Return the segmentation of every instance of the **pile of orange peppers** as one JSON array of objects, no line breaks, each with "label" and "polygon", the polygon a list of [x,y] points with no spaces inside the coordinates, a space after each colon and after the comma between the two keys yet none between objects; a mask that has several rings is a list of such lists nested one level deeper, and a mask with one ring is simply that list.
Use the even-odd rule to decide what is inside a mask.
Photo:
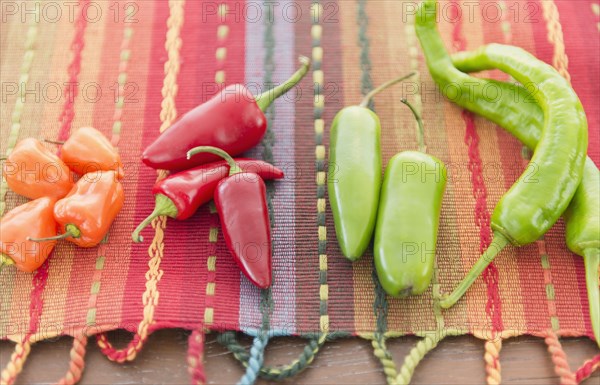
[{"label": "pile of orange peppers", "polygon": [[77,130],[64,142],[51,142],[62,146],[58,156],[37,139],[29,138],[21,140],[4,160],[2,174],[9,188],[13,191],[32,200],[11,210],[0,221],[0,270],[6,266],[12,265],[23,272],[34,272],[45,262],[59,240],[64,239],[82,247],[94,247],[102,241],[123,205],[124,191],[120,180],[125,175],[118,151],[101,132],[91,127],[82,127]]}]

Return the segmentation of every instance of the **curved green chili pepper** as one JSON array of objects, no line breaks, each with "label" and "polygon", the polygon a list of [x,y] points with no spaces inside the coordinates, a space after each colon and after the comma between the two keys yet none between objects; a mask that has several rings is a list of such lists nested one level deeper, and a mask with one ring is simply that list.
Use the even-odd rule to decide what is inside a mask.
[{"label": "curved green chili pepper", "polygon": [[328,187],[329,199],[333,215],[337,239],[344,256],[352,261],[358,260],[366,250],[372,238],[378,206],[381,182],[381,173],[380,124],[378,116],[367,107],[371,98],[383,89],[415,75],[411,74],[390,81],[373,90],[365,97],[360,105],[347,107],[338,112],[332,123],[330,134],[330,146],[328,176]]},{"label": "curved green chili pepper", "polygon": [[[582,180],[573,197],[567,209],[563,214],[566,226],[566,242],[569,249],[584,258],[590,317],[594,336],[600,348],[600,289],[598,285],[598,271],[600,260],[600,172],[592,160],[588,156],[585,162]],[[499,110],[521,110],[516,116],[505,115],[504,119],[500,118],[494,122],[512,134],[526,146],[534,150],[542,134],[543,124],[543,113],[538,104],[525,102],[529,96],[529,91],[518,85],[494,80],[482,79],[491,86],[496,87],[498,94],[497,102]],[[479,72],[486,69],[481,62],[469,60],[463,55],[455,58],[454,64],[458,70]],[[481,94],[474,101],[481,101]]]},{"label": "curved green chili pepper", "polygon": [[[530,163],[534,170],[535,184],[526,171],[497,204],[492,217],[493,240],[488,248],[455,290],[440,301],[440,305],[445,308],[451,307],[460,298],[500,251],[509,243],[519,246],[534,242],[548,230],[565,210],[581,180],[587,145],[587,122],[579,99],[566,81],[550,66],[538,60],[530,54],[516,47],[491,44],[475,52],[476,60],[481,61],[486,68],[498,68],[508,73],[523,84],[535,83],[539,90],[533,95],[544,111],[544,124],[543,133]],[[416,32],[427,58],[427,63],[432,76],[445,95],[449,97],[449,85],[457,86],[460,97],[450,97],[454,102],[471,111],[487,117],[486,111],[494,106],[495,102],[475,104],[471,87],[473,78],[459,71],[454,66],[436,29],[436,0],[425,0],[419,7],[416,20]]]},{"label": "curved green chili pepper", "polygon": [[406,151],[396,154],[389,162],[385,170],[375,232],[374,255],[376,270],[382,287],[391,296],[404,296],[421,294],[429,287],[433,273],[437,236],[443,196],[446,184],[446,167],[442,161],[425,153],[422,120],[409,103],[403,100],[409,107],[419,122],[419,151]]}]

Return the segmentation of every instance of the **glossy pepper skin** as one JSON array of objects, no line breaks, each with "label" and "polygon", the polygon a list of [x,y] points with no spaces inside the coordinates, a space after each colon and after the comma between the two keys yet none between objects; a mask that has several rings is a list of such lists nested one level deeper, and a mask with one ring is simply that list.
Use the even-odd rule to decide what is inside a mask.
[{"label": "glossy pepper skin", "polygon": [[335,226],[336,235],[342,254],[351,261],[356,261],[363,255],[369,245],[374,231],[380,193],[382,166],[380,142],[380,122],[378,116],[368,108],[359,106],[351,106],[343,109],[337,114],[333,121],[330,132],[330,144],[328,174],[328,193]]},{"label": "glossy pepper skin", "polygon": [[118,213],[121,209],[124,201],[124,190],[114,171],[104,171],[100,173],[93,173],[82,176],[67,196],[55,203],[54,210],[54,217],[60,226],[63,233],[71,236],[64,236],[65,239],[81,247],[92,247],[98,245],[105,236]]},{"label": "glossy pepper skin", "polygon": [[124,176],[123,164],[117,150],[101,132],[92,127],[81,127],[72,133],[62,146],[60,154],[61,158],[73,171],[79,175],[83,175],[91,172],[102,171],[115,171],[120,179]]},{"label": "glossy pepper skin", "polygon": [[279,86],[256,97],[245,87],[240,84],[229,85],[211,99],[186,113],[146,148],[142,155],[142,161],[147,165],[155,169],[174,170],[184,170],[205,163],[211,162],[221,159],[213,154],[199,154],[188,160],[186,153],[192,148],[199,146],[213,146],[222,149],[232,156],[236,156],[258,144],[266,132],[267,121],[263,111],[279,96],[283,94],[303,78],[310,66],[309,58],[301,57],[302,67],[292,76],[288,82]]},{"label": "glossy pepper skin", "polygon": [[73,186],[73,182],[70,170],[61,159],[44,147],[42,143],[36,139],[32,138],[28,138],[20,141],[6,159],[3,166],[3,174],[10,189],[16,193],[31,199],[35,199],[43,197],[50,197],[55,199],[59,199],[63,197],[70,191]]},{"label": "glossy pepper skin", "polygon": [[359,105],[344,108],[335,115],[330,131],[330,144],[327,181],[329,198],[334,220],[336,235],[342,254],[351,261],[356,261],[364,254],[372,238],[379,200],[382,167],[380,141],[381,126],[378,116],[367,107],[371,99],[381,91],[414,75],[410,74],[388,81],[367,94]]},{"label": "glossy pepper skin", "polygon": [[441,206],[446,183],[446,169],[444,163],[430,155],[415,151],[405,151],[394,156],[387,165],[382,188],[375,234],[374,257],[377,273],[382,286],[389,295],[402,297],[420,294],[427,290],[430,284],[433,271]]},{"label": "glossy pepper skin", "polygon": [[[480,63],[485,68],[497,68],[508,73],[523,84],[533,83],[538,85],[538,90],[533,96],[540,106],[544,115],[543,133],[535,150],[530,164],[537,168],[535,173],[536,183],[529,183],[528,174],[523,175],[502,198],[492,214],[493,241],[468,274],[451,294],[443,296],[440,305],[446,309],[456,303],[496,255],[510,242],[517,246],[533,242],[546,232],[566,209],[582,178],[587,142],[587,122],[579,99],[566,81],[551,67],[519,48],[492,44],[472,53],[462,52],[454,57],[455,62],[466,59]],[[452,99],[459,105],[485,117],[490,109],[498,107],[494,104],[475,103],[469,89],[473,78],[457,70],[448,55],[436,27],[436,1],[426,0],[418,8],[416,20],[416,32],[425,54],[430,72],[433,78],[444,91],[450,83],[458,85],[466,96]]]},{"label": "glossy pepper skin", "polygon": [[[201,206],[213,199],[214,193],[219,181],[228,176],[231,169],[225,160],[201,165],[191,169],[172,174],[156,183],[152,190],[156,200],[155,210],[137,227],[132,236],[135,243],[144,240],[140,235],[141,230],[149,224],[156,216],[165,215],[180,220],[186,219],[192,216],[197,210]],[[242,158],[234,160],[244,172],[253,172],[265,180],[280,179],[284,177],[283,171],[269,163],[258,160]]]},{"label": "glossy pepper skin", "polygon": [[211,152],[225,158],[230,165],[230,175],[218,182],[214,195],[214,199],[217,209],[226,245],[243,273],[253,284],[262,289],[270,287],[272,279],[271,250],[271,231],[269,215],[266,198],[266,187],[264,182],[257,174],[249,172],[243,172],[231,157],[221,150],[213,147],[201,146],[188,151],[188,156],[192,156],[198,153]]},{"label": "glossy pepper skin", "polygon": [[264,289],[271,286],[271,239],[269,218],[266,197],[266,188],[262,179],[256,174],[242,172],[226,178],[220,181],[216,188],[214,198],[221,224],[225,241],[236,262],[246,277],[258,287]]},{"label": "glossy pepper skin", "polygon": [[[582,180],[566,210],[563,214],[566,226],[566,242],[569,249],[584,258],[590,318],[595,339],[600,348],[600,289],[598,285],[598,269],[600,262],[600,172],[592,160],[588,156],[585,162]],[[544,117],[540,106],[536,103],[526,102],[530,96],[529,92],[522,87],[511,83],[487,79],[481,79],[486,83],[499,89],[500,98],[496,102],[499,109],[506,111],[514,111],[513,115],[505,114],[493,121],[512,134],[530,149],[534,150],[542,134]],[[460,70],[479,71],[485,69],[481,62],[468,60],[463,57],[453,63]],[[474,100],[479,101],[484,96],[480,95]]]},{"label": "glossy pepper skin", "polygon": [[0,221],[0,270],[7,265],[14,265],[18,270],[30,273],[38,269],[46,260],[57,242],[53,240],[39,243],[29,240],[30,237],[41,238],[52,237],[56,235],[58,226],[53,216],[54,198],[42,197],[24,204],[15,208],[2,217]]}]

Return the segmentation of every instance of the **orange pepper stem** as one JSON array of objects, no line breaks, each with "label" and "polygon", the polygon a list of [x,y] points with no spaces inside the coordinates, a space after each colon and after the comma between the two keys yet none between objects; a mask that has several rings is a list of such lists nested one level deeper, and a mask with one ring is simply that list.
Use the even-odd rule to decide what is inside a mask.
[{"label": "orange pepper stem", "polygon": [[5,254],[4,253],[0,253],[0,272],[7,266],[13,265],[15,264],[14,260]]},{"label": "orange pepper stem", "polygon": [[156,217],[163,216],[167,216],[172,218],[176,218],[178,214],[178,210],[172,200],[166,196],[162,194],[156,194],[155,199],[155,207],[152,213],[145,219],[139,224],[132,234],[132,238],[135,243],[143,242],[143,238],[140,234],[142,230],[150,224]]},{"label": "orange pepper stem", "polygon": [[466,292],[475,281],[493,260],[498,253],[500,253],[509,242],[505,236],[498,232],[494,232],[494,236],[491,243],[466,276],[459,284],[451,294],[444,294],[440,300],[440,306],[445,309],[452,307]]},{"label": "orange pepper stem", "polygon": [[583,252],[588,297],[590,317],[594,336],[599,348],[600,346],[600,296],[599,279],[600,253],[600,248],[585,248]]},{"label": "orange pepper stem", "polygon": [[311,64],[310,59],[304,56],[300,56],[299,59],[301,66],[286,82],[274,88],[264,92],[255,97],[258,106],[263,112],[279,97],[287,92],[299,82],[305,76],[309,69]]},{"label": "orange pepper stem", "polygon": [[28,238],[29,241],[38,242],[44,242],[51,241],[60,240],[68,238],[79,238],[81,235],[81,231],[75,225],[71,224],[67,224],[65,227],[66,230],[65,233],[57,235],[52,237],[42,238]]},{"label": "orange pepper stem", "polygon": [[230,168],[229,176],[239,173],[243,171],[237,164],[233,158],[229,154],[223,150],[216,147],[206,146],[199,146],[192,149],[187,152],[187,159],[189,159],[193,156],[199,153],[210,153],[221,157],[226,160]]},{"label": "orange pepper stem", "polygon": [[64,145],[65,143],[65,141],[56,141],[48,139],[44,139],[44,142],[58,145]]},{"label": "orange pepper stem", "polygon": [[407,75],[394,79],[382,84],[376,88],[370,91],[363,99],[359,105],[361,107],[367,107],[372,98],[380,92],[386,89],[391,86],[396,84],[413,76],[417,73],[412,72]]}]

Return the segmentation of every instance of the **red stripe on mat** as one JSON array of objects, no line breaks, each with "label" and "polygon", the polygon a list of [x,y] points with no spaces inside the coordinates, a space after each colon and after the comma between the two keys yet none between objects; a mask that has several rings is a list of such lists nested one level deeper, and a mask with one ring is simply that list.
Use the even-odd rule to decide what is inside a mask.
[{"label": "red stripe on mat", "polygon": [[[169,15],[169,7],[166,1],[156,2],[153,16],[151,52],[148,68],[146,87],[146,106],[140,106],[144,112],[143,125],[140,134],[143,148],[150,144],[158,135],[161,123],[160,116],[162,96],[161,92],[164,76],[164,65],[167,60],[167,54],[165,50],[166,23]],[[148,228],[144,233],[146,241],[142,243],[132,244],[128,272],[125,287],[126,296],[123,301],[121,308],[122,315],[120,327],[134,332],[143,316],[142,296],[145,291],[146,280],[145,275],[148,270],[148,248],[153,236],[153,228]],[[135,199],[134,224],[142,221],[152,209],[154,203],[153,199],[148,199],[151,194],[151,189],[157,177],[156,171],[140,164],[137,182],[137,192],[128,199]]]},{"label": "red stripe on mat", "polygon": [[[221,229],[219,229],[216,269],[216,289],[214,299],[214,328],[239,329],[240,295],[240,271],[231,256],[225,245]],[[229,85],[238,83],[243,84],[245,80],[245,36],[246,27],[244,18],[236,20],[236,14],[239,19],[239,10],[246,6],[235,0],[223,1],[230,11],[224,21],[229,27],[229,33],[223,44],[227,49],[227,58],[222,64],[222,69],[225,73],[225,84]],[[213,50],[211,65],[216,62]],[[217,31],[216,26],[210,30],[216,35]],[[260,22],[265,22],[261,18]],[[263,38],[258,36],[255,38]]]},{"label": "red stripe on mat", "polygon": [[[69,85],[66,86],[65,93],[65,103],[60,117],[61,127],[58,133],[58,140],[65,140],[69,135],[71,124],[75,114],[74,107],[75,99],[78,93],[78,87],[77,82],[81,64],[81,55],[85,45],[84,36],[87,25],[87,19],[84,11],[90,0],[84,0],[84,4],[75,21],[74,34],[70,49],[73,56],[68,68],[69,78]],[[51,259],[47,259],[44,263],[34,274],[33,281],[33,289],[31,293],[29,333],[37,331],[41,319],[43,308],[43,294],[48,278],[49,264]]]},{"label": "red stripe on mat", "polygon": [[[200,245],[207,245],[208,223],[204,220],[200,221],[199,214],[183,222],[168,218],[164,241],[164,256],[160,266],[164,273],[159,284],[160,299],[155,314],[156,321],[178,321],[184,323],[199,323],[203,314],[200,308],[203,304],[204,292],[204,280],[206,261],[206,251]],[[214,60],[210,60],[214,55],[213,41],[216,27],[202,21],[203,1],[187,1],[185,7],[185,19],[181,33],[182,44],[180,52],[181,64],[177,82],[179,86],[176,101],[178,118],[202,102],[200,83],[214,77]],[[146,202],[154,202],[153,194],[149,193],[139,198]],[[147,209],[146,214],[150,213],[152,209]]]},{"label": "red stripe on mat", "polygon": [[[491,244],[492,234],[490,227],[490,214],[487,208],[487,191],[482,170],[482,161],[479,152],[479,137],[475,125],[473,114],[464,109],[462,116],[465,123],[465,142],[468,146],[469,166],[469,170],[471,174],[471,181],[473,188],[473,195],[476,200],[475,207],[475,223],[479,229],[480,237],[480,254]],[[499,273],[493,261],[485,270],[483,274],[484,281],[486,282],[488,297],[486,307],[486,312],[489,316],[492,322],[492,326],[494,330],[502,330],[501,306],[501,302],[498,285]],[[457,50],[466,50],[466,40],[462,31],[462,20],[461,16],[458,12],[460,6],[458,1],[453,0],[452,14],[451,19],[458,21],[454,23],[453,38]]]}]

